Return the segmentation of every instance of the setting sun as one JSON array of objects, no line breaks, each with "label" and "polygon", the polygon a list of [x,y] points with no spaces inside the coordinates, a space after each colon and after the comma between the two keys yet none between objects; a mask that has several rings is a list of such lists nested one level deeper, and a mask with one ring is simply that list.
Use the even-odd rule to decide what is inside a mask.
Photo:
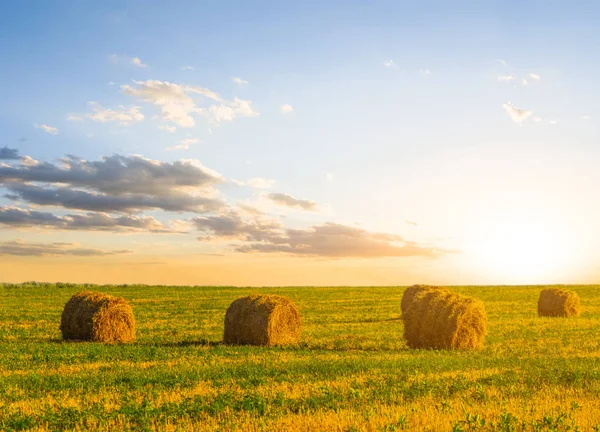
[{"label": "setting sun", "polygon": [[566,226],[558,221],[550,215],[545,215],[541,213],[516,211],[503,213],[481,223],[475,230],[473,241],[472,250],[479,266],[491,273],[493,278],[499,282],[505,282],[513,284],[522,283],[535,283],[541,280],[550,282],[567,277],[575,261],[578,250]]}]

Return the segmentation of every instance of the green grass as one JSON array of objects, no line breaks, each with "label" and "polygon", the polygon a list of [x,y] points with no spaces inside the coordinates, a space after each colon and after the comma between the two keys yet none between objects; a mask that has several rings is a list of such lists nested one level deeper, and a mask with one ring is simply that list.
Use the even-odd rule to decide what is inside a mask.
[{"label": "green grass", "polygon": [[[138,340],[132,345],[109,345],[61,342],[58,328],[63,305],[80,287],[72,285],[4,285],[0,290],[0,430],[128,429],[133,430],[423,430],[440,431],[479,430],[532,431],[593,430],[600,421],[600,297],[599,286],[571,286],[581,297],[584,311],[579,319],[537,318],[537,300],[541,287],[456,287],[452,290],[484,300],[488,316],[488,334],[483,351],[473,352],[409,350],[403,341],[399,307],[404,287],[310,287],[276,288],[107,286],[96,289],[129,299],[136,315]],[[300,345],[289,348],[232,347],[221,345],[225,309],[234,299],[253,292],[279,294],[292,298],[303,316],[304,328]]]}]

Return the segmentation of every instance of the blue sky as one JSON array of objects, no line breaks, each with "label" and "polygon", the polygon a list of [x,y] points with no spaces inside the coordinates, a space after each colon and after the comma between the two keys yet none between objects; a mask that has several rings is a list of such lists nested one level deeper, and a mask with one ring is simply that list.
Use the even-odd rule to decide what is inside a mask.
[{"label": "blue sky", "polygon": [[[112,246],[132,251],[122,259],[134,260],[150,252],[135,244],[166,245],[163,252],[156,248],[157,261],[170,254],[217,253],[248,262],[272,255],[263,244],[273,247],[288,268],[333,257],[315,244],[344,245],[353,237],[339,232],[322,237],[313,228],[333,223],[375,233],[395,235],[436,253],[435,260],[386,248],[402,242],[368,244],[362,252],[333,254],[350,268],[365,267],[388,274],[386,281],[401,283],[431,277],[452,282],[563,281],[577,268],[583,281],[595,277],[586,263],[600,253],[600,239],[589,216],[600,209],[591,198],[600,181],[594,166],[599,157],[598,130],[600,88],[597,84],[600,7],[592,2],[311,2],[244,2],[22,1],[3,3],[0,19],[0,79],[4,101],[0,106],[0,144],[60,170],[57,160],[71,154],[92,162],[112,155],[137,156],[167,164],[193,159],[227,179],[205,194],[218,194],[228,207],[210,212],[169,211],[162,208],[129,209],[125,212],[98,209],[111,218],[152,216],[162,223],[232,215],[241,203],[260,210],[262,220],[274,218],[281,224],[277,236],[291,228],[311,235],[308,244],[316,253],[289,258],[280,246],[282,239],[260,240],[262,246],[249,257],[231,250],[232,240],[256,244],[247,238],[211,231],[211,242],[197,241],[195,230],[183,235],[63,229],[37,222],[5,223],[0,241],[30,243],[42,233],[49,243],[63,237],[80,247],[108,250]],[[175,120],[143,91],[153,91],[168,82],[184,93],[196,104]],[[1,206],[63,215],[88,213],[91,209],[35,202],[14,197],[0,199]],[[529,263],[533,271],[511,270],[516,249],[523,262],[532,254],[560,264],[561,272],[550,272],[542,263]],[[580,257],[576,262],[542,252],[547,238],[564,231],[562,243],[549,243]],[[65,185],[45,182],[45,187],[79,188],[108,195],[114,193],[90,183]],[[281,194],[315,204],[311,211],[294,201],[276,202],[267,194]],[[29,267],[57,254],[19,258]],[[6,163],[23,171],[15,181],[26,182],[24,161]],[[418,273],[406,273],[406,263],[417,258]],[[473,270],[473,259],[487,254],[486,263]],[[252,178],[269,183],[268,188],[250,186]],[[202,276],[192,274],[185,282],[202,282]],[[490,231],[502,232],[509,242],[496,238]],[[189,148],[165,150],[186,142]],[[379,251],[365,260],[371,247]],[[135,116],[124,122],[114,116]],[[257,222],[246,213],[246,223]],[[120,190],[119,196],[136,192]]]}]

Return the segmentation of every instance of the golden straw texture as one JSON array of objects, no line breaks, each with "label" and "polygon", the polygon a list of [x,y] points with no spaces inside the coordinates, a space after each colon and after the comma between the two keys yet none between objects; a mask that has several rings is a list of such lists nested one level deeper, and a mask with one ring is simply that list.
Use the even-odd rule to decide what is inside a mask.
[{"label": "golden straw texture", "polygon": [[449,349],[476,349],[481,348],[486,334],[487,318],[483,303],[477,299],[456,294],[444,289],[436,289],[432,290],[422,290],[416,293],[412,301],[403,315],[404,329],[404,336],[409,347],[414,348]]},{"label": "golden straw texture", "polygon": [[580,314],[581,306],[579,297],[575,292],[558,288],[542,289],[538,302],[538,316],[559,317],[566,317],[577,316]]},{"label": "golden straw texture", "polygon": [[225,320],[224,343],[229,344],[244,344],[270,346],[294,344],[298,342],[301,331],[301,317],[294,303],[287,298],[275,295],[251,295],[251,296],[239,298],[232,303],[227,310]]},{"label": "golden straw texture", "polygon": [[96,292],[78,292],[65,305],[62,315],[60,329],[65,340],[84,340],[108,343],[120,343],[131,342],[135,340],[135,322],[132,309],[125,299]]},{"label": "golden straw texture", "polygon": [[402,314],[405,314],[409,306],[412,302],[416,294],[422,292],[432,290],[438,290],[447,291],[447,289],[443,287],[430,285],[426,285],[416,284],[418,285],[413,285],[407,288],[404,293],[402,299],[401,304],[401,308]]}]

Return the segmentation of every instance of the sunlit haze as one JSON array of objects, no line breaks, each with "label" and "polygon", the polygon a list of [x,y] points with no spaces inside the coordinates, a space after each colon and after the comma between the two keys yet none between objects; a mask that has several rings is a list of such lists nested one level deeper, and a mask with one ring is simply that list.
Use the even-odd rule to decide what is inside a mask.
[{"label": "sunlit haze", "polygon": [[104,1],[15,1],[0,13],[0,87],[0,282],[20,282],[28,280],[113,283],[244,285],[343,285],[593,283],[600,279],[600,168],[598,58],[600,5],[544,2],[355,2],[180,2]]}]

